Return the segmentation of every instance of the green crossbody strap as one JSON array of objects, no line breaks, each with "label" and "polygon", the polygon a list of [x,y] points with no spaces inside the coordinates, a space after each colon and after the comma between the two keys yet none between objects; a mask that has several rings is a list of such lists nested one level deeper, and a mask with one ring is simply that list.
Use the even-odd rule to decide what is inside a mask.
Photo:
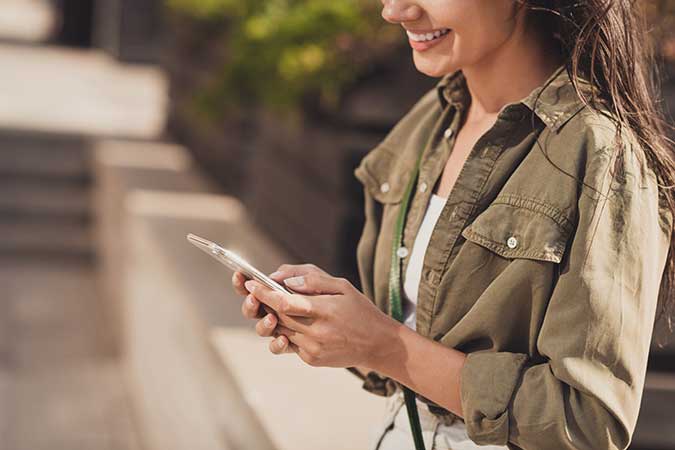
[{"label": "green crossbody strap", "polygon": [[[389,280],[389,299],[390,313],[393,318],[400,322],[404,321],[402,309],[401,292],[401,259],[398,254],[398,250],[401,246],[402,242],[403,229],[412,191],[415,185],[419,172],[423,151],[421,151],[417,159],[416,164],[405,191],[398,216],[395,225],[391,257],[391,266]],[[421,426],[416,401],[416,397],[414,392],[405,386],[401,386],[403,387],[404,398],[412,432],[416,450],[425,450]]]}]

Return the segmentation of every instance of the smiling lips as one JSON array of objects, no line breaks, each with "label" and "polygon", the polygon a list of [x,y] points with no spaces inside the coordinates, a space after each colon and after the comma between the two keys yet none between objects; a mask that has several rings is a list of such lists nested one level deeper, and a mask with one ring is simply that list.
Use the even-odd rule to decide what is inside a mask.
[{"label": "smiling lips", "polygon": [[406,29],[406,32],[410,39],[417,42],[421,42],[430,41],[443,35],[447,34],[451,30],[448,28],[444,28],[446,29],[442,29],[424,33],[415,33]]},{"label": "smiling lips", "polygon": [[422,33],[416,33],[409,30],[406,30],[409,40],[409,42],[412,48],[419,51],[423,51],[435,45],[444,39],[447,34],[452,30],[448,28],[440,29]]}]

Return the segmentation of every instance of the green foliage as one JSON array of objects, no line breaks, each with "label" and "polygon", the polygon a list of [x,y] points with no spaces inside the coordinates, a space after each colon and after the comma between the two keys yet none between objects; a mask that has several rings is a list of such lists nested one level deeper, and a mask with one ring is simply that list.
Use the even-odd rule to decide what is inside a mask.
[{"label": "green foliage", "polygon": [[246,13],[247,1],[231,0],[166,0],[170,9],[189,15],[196,18],[205,19],[211,19],[232,16],[240,16]]},{"label": "green foliage", "polygon": [[[376,59],[396,50],[401,45],[406,45],[399,27],[389,26],[380,16],[381,3],[376,0],[166,0],[171,11],[192,21],[192,26],[202,33],[207,23],[212,30],[214,25],[228,31],[215,38],[218,42],[204,41],[205,46],[222,46],[226,51],[220,69],[209,74],[209,78],[195,89],[194,112],[203,116],[212,117],[235,112],[247,106],[260,104],[279,109],[296,109],[307,94],[318,95],[325,107],[335,106],[343,90]],[[675,0],[641,0],[647,8],[650,20],[656,27],[655,37],[665,45],[664,52],[675,59],[673,31],[675,20]]]},{"label": "green foliage", "polygon": [[216,113],[224,113],[224,109],[256,104],[262,104],[279,109],[295,109],[307,94],[318,94],[325,107],[335,106],[342,90],[372,63],[374,55],[389,51],[403,42],[400,28],[388,26],[380,16],[381,3],[371,0],[167,0],[173,10],[199,20],[213,21],[222,20],[229,30],[222,45],[228,46],[227,57],[220,71],[197,96],[201,108]]}]

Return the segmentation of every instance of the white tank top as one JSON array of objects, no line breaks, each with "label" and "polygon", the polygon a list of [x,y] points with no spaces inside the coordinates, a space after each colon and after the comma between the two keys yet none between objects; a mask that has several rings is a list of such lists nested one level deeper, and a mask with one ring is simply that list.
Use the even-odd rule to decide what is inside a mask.
[{"label": "white tank top", "polygon": [[431,236],[431,234],[448,199],[432,193],[424,217],[417,235],[414,242],[404,277],[403,294],[403,301],[404,324],[414,330],[416,329],[416,309],[418,293],[418,289],[420,281],[424,258]]}]

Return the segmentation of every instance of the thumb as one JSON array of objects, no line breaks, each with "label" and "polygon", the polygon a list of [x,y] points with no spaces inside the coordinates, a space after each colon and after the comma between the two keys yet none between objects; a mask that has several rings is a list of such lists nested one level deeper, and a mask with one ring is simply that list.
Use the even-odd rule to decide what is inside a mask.
[{"label": "thumb", "polygon": [[273,280],[283,284],[283,281],[288,278],[304,276],[313,273],[324,274],[328,274],[314,264],[282,264],[276,271],[269,275]]},{"label": "thumb", "polygon": [[351,283],[342,278],[338,278],[322,273],[308,273],[309,274],[284,279],[283,283],[292,290],[297,293],[311,295],[323,295],[346,294],[351,287]]}]

